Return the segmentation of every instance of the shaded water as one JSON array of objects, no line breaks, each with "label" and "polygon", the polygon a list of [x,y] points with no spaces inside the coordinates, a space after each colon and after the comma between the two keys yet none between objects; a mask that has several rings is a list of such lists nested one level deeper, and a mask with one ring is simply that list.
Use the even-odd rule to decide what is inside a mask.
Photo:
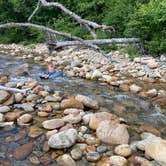
[{"label": "shaded water", "polygon": [[[9,73],[11,77],[10,78],[11,81],[17,81],[15,82],[24,81],[29,77],[31,77],[39,80],[42,85],[48,86],[50,90],[53,90],[67,92],[71,94],[78,94],[78,93],[87,95],[93,98],[97,99],[102,106],[107,108],[109,112],[114,113],[121,117],[125,119],[129,125],[144,125],[153,126],[157,128],[165,131],[166,121],[166,117],[165,108],[161,108],[157,106],[155,107],[151,106],[148,101],[140,99],[132,94],[127,93],[123,93],[112,87],[106,84],[96,81],[89,81],[77,78],[67,78],[63,81],[59,81],[41,80],[36,75],[46,69],[42,65],[36,64],[31,60],[23,60],[16,58],[12,57],[9,55],[0,55],[0,73]],[[13,129],[0,129],[0,158],[4,158],[5,155],[2,150],[4,148],[8,156],[13,149],[19,145],[32,140],[26,136],[21,140],[17,139],[17,134],[24,131],[17,126]],[[24,64],[27,63],[30,65],[27,72],[28,72],[29,76],[19,77],[14,74],[19,71],[24,70],[24,68],[19,67]],[[14,136],[16,137],[15,142],[4,144],[2,140],[8,137],[12,137]],[[15,160],[15,165],[19,165]],[[38,144],[41,141],[41,140],[37,140]],[[156,85],[159,87],[161,86]],[[163,134],[164,137],[164,133]]]}]

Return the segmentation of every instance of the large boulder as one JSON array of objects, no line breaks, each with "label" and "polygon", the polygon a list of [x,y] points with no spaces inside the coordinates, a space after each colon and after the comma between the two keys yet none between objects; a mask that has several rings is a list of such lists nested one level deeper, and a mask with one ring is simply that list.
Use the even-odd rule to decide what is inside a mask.
[{"label": "large boulder", "polygon": [[47,120],[42,123],[42,126],[46,129],[50,129],[48,130],[55,129],[59,128],[63,126],[64,126],[65,123],[64,122],[62,119],[50,119],[52,120]]},{"label": "large boulder", "polygon": [[63,109],[72,108],[83,109],[84,107],[82,103],[72,98],[73,99],[66,99],[62,100],[61,104],[60,105],[61,108]]},{"label": "large boulder", "polygon": [[75,99],[80,102],[83,103],[84,106],[94,109],[99,109],[99,105],[97,101],[87,96],[81,95],[76,95]]},{"label": "large boulder", "polygon": [[163,166],[165,166],[166,164],[166,140],[158,139],[156,139],[152,141],[147,144],[146,143],[145,150],[145,154],[149,156],[158,162]]},{"label": "large boulder", "polygon": [[68,148],[75,144],[77,137],[77,131],[74,129],[69,129],[64,131],[63,131],[55,134],[50,137],[48,141],[48,144],[51,148],[60,149]]},{"label": "large boulder", "polygon": [[115,121],[115,119],[118,123],[119,119],[116,115],[106,112],[100,112],[98,113],[92,114],[94,115],[90,118],[89,125],[90,128],[96,130],[101,122],[105,121],[106,120],[111,121]]},{"label": "large boulder", "polygon": [[125,125],[114,122],[108,121],[104,121],[100,123],[96,131],[97,137],[103,142],[111,145],[122,144],[127,144],[129,141],[129,135],[127,129]]}]

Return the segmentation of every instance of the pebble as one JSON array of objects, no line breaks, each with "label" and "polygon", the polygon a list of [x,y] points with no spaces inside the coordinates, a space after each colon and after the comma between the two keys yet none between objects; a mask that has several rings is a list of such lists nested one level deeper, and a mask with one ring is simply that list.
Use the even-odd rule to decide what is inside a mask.
[{"label": "pebble", "polygon": [[55,129],[59,128],[63,126],[64,126],[65,123],[64,122],[62,119],[50,119],[52,120],[47,120],[42,123],[42,126],[46,129],[50,129],[48,130]]}]

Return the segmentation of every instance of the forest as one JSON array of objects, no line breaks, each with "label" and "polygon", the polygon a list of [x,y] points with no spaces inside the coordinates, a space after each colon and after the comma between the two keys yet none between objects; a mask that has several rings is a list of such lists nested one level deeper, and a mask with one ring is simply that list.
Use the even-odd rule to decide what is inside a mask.
[{"label": "forest", "polygon": [[[166,49],[166,0],[99,0],[82,0],[84,1],[76,0],[59,0],[58,2],[62,3],[66,7],[80,16],[85,19],[91,20],[100,24],[104,24],[109,26],[113,26],[116,32],[106,32],[96,31],[99,38],[114,38],[135,37],[140,38],[144,46],[145,51],[147,54],[151,54],[155,56],[165,53]],[[88,32],[85,28],[80,26],[77,22],[60,10],[53,7],[46,8],[42,6],[40,6],[38,11],[31,21],[33,23],[46,26],[50,28],[58,30],[64,32],[68,32],[81,37],[85,39],[92,39]],[[27,20],[28,18],[35,8],[38,2],[33,0],[0,0],[0,24],[11,22],[28,22]],[[16,28],[12,29],[6,29],[0,30],[0,43],[21,43],[26,45],[28,44],[44,42],[45,40],[45,33],[41,31],[35,29],[25,28]]]}]

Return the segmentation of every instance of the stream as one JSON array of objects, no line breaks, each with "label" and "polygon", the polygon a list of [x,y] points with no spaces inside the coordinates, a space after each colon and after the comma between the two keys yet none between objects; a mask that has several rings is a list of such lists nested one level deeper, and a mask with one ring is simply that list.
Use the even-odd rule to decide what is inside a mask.
[{"label": "stream", "polygon": [[[24,60],[8,55],[0,54],[0,73],[9,73],[10,77],[10,81],[15,82],[21,82],[26,80],[30,77],[36,79],[43,85],[51,91],[60,91],[71,94],[84,94],[96,99],[104,109],[107,108],[106,110],[119,116],[125,119],[126,123],[134,126],[143,125],[152,126],[158,129],[161,133],[163,137],[166,137],[164,133],[166,124],[166,117],[165,108],[161,108],[158,106],[154,106],[150,105],[149,101],[141,99],[133,94],[121,92],[118,89],[101,82],[97,81],[92,81],[76,78],[69,78],[65,77],[64,81],[58,80],[54,81],[46,80],[41,80],[37,77],[38,73],[39,73],[45,70],[45,66],[37,64],[30,60]],[[20,162],[10,158],[11,153],[14,148],[19,144],[20,145],[24,143],[29,141],[31,139],[26,136],[22,139],[18,141],[5,141],[6,138],[12,136],[17,135],[21,131],[26,131],[26,127],[24,130],[20,127],[16,126],[15,128],[0,128],[0,160],[3,159],[5,163],[6,159],[11,161],[14,166],[20,165]],[[28,72],[28,76],[16,76],[16,73],[25,68],[21,67],[24,63],[29,63]],[[21,164],[21,166],[26,165],[26,162]],[[158,84],[156,87],[160,87]]]}]

